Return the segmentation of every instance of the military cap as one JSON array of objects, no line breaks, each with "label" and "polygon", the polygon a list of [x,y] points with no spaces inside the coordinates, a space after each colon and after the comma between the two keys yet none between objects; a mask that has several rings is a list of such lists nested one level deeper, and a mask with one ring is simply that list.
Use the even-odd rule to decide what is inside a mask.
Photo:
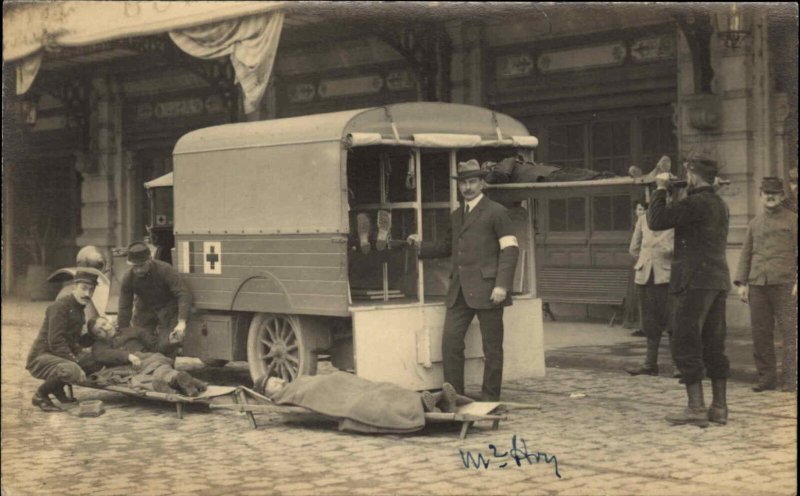
[{"label": "military cap", "polygon": [[83,283],[88,284],[92,286],[97,286],[98,282],[98,276],[96,271],[79,268],[76,272],[74,278],[74,284]]},{"label": "military cap", "polygon": [[129,244],[127,251],[127,263],[130,265],[141,265],[147,262],[152,257],[149,249],[145,242],[137,241]]},{"label": "military cap", "polygon": [[761,184],[761,191],[767,193],[784,193],[783,182],[781,178],[775,177],[763,177]]},{"label": "military cap", "polygon": [[475,177],[484,177],[489,174],[489,170],[482,168],[476,159],[471,159],[465,162],[459,162],[457,168],[457,176],[453,176],[454,179],[460,180],[464,180]]}]

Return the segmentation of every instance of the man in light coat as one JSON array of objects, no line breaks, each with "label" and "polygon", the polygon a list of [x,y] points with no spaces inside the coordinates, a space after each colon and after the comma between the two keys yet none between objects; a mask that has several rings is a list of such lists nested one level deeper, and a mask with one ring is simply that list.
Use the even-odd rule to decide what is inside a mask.
[{"label": "man in light coat", "polygon": [[648,227],[646,212],[647,206],[643,201],[636,204],[638,218],[629,249],[630,254],[637,259],[635,266],[635,282],[641,310],[642,325],[647,341],[647,351],[644,365],[625,370],[632,375],[658,375],[658,351],[662,333],[668,326],[668,308],[670,275],[674,241],[674,229],[654,231]]},{"label": "man in light coat", "polygon": [[458,394],[464,394],[465,334],[476,314],[479,320],[485,361],[481,401],[499,401],[503,368],[503,307],[513,304],[509,294],[519,253],[519,247],[511,219],[503,206],[485,197],[482,192],[487,183],[483,180],[488,172],[475,160],[458,163],[458,187],[464,199],[465,205],[451,213],[451,227],[443,238],[434,242],[423,242],[415,235],[409,236],[408,243],[418,248],[420,259],[451,257],[452,267],[447,298],[447,306],[442,343],[444,381],[453,385]]}]

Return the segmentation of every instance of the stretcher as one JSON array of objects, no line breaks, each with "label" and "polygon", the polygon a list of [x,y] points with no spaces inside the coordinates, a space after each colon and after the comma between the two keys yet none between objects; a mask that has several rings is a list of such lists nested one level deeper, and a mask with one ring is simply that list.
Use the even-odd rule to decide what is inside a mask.
[{"label": "stretcher", "polygon": [[[476,422],[492,422],[492,430],[498,430],[500,422],[509,418],[503,413],[499,413],[499,409],[504,411],[510,407],[522,409],[535,409],[540,407],[515,403],[491,402],[474,402],[458,407],[456,412],[447,413],[437,412],[425,412],[426,425],[430,423],[461,423],[460,439],[465,439],[469,429]],[[211,404],[210,409],[223,409],[246,413],[252,429],[258,427],[254,413],[276,414],[308,418],[318,418],[328,420],[339,420],[338,418],[327,416],[300,406],[280,405],[274,403],[267,397],[246,387],[241,387],[241,394],[234,403],[220,404]]]},{"label": "stretcher", "polygon": [[[145,399],[147,400],[174,403],[176,408],[176,415],[178,419],[183,419],[184,405],[189,404],[203,404],[211,406],[214,399],[226,396],[231,396],[234,405],[245,401],[245,397],[241,386],[221,386],[209,385],[205,391],[199,395],[194,397],[187,396],[176,393],[165,393],[140,389],[136,389],[120,385],[102,385],[94,383],[81,383],[74,385],[82,387],[104,391],[110,391],[120,393],[127,396]],[[68,397],[74,398],[72,385],[68,385],[67,390]]]}]

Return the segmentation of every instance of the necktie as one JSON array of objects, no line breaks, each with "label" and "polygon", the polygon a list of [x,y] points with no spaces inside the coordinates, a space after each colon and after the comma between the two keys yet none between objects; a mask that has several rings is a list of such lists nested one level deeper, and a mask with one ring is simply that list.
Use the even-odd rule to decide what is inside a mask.
[{"label": "necktie", "polygon": [[466,204],[465,209],[465,215],[467,215],[470,211],[470,205],[468,204]]}]

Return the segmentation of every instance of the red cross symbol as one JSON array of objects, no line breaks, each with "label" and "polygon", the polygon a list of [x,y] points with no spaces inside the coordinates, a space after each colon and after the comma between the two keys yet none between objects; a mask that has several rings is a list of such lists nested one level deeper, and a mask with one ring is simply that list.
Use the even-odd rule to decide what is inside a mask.
[{"label": "red cross symbol", "polygon": [[213,245],[210,248],[210,253],[207,254],[205,258],[207,262],[209,262],[211,266],[211,270],[215,270],[215,263],[220,260],[219,259],[219,255],[215,253],[215,249]]}]

